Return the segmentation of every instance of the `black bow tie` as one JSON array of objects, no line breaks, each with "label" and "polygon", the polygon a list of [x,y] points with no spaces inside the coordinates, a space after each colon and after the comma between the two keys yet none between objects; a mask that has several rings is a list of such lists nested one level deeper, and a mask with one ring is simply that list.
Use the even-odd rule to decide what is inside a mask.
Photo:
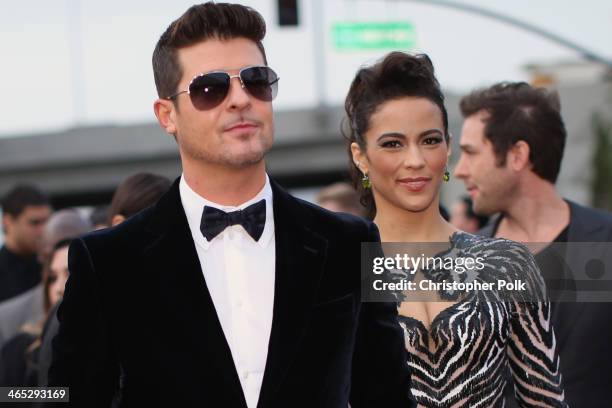
[{"label": "black bow tie", "polygon": [[241,210],[233,211],[228,213],[213,207],[205,206],[201,220],[200,229],[205,238],[210,241],[228,227],[232,225],[238,224],[242,225],[255,241],[258,241],[263,233],[266,219],[266,201],[264,199]]}]

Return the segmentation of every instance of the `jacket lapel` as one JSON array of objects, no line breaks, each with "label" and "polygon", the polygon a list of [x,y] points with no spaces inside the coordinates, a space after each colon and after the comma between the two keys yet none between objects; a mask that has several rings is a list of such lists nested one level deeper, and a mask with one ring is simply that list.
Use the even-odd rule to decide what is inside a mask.
[{"label": "jacket lapel", "polygon": [[568,242],[603,242],[607,241],[606,232],[607,225],[592,215],[591,210],[585,210],[585,208],[569,200],[564,200],[570,205],[570,226],[568,232]]},{"label": "jacket lapel", "polygon": [[204,278],[195,246],[181,202],[178,178],[169,191],[160,200],[156,206],[154,215],[147,228],[154,240],[143,251],[144,263],[158,281],[161,312],[167,319],[167,324],[177,331],[176,335],[184,335],[184,343],[192,357],[194,375],[199,376],[204,388],[217,392],[226,407],[246,407],[246,403],[228,344],[219,321],[215,308]]},{"label": "jacket lapel", "polygon": [[272,179],[273,202],[275,225],[276,254],[275,287],[272,325],[265,372],[259,399],[258,407],[270,406],[276,393],[297,353],[308,326],[312,308],[315,301],[327,253],[327,240],[308,228],[308,216],[297,200],[281,189]]}]

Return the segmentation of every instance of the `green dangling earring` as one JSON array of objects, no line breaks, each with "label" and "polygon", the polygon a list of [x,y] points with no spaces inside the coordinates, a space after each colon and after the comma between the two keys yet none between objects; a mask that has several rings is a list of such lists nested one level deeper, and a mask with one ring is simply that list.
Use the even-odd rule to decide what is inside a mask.
[{"label": "green dangling earring", "polygon": [[371,188],[371,183],[368,175],[364,173],[364,174],[361,181],[362,183],[363,188],[366,190]]},{"label": "green dangling earring", "polygon": [[444,182],[448,182],[450,178],[450,174],[447,168],[445,166],[445,171],[443,175],[443,178]]}]

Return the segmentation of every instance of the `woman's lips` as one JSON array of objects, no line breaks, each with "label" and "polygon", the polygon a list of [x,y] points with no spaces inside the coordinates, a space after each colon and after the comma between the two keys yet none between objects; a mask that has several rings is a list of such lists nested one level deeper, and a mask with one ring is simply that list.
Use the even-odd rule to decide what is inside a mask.
[{"label": "woman's lips", "polygon": [[408,190],[412,192],[419,192],[423,190],[430,181],[430,178],[422,177],[417,178],[406,178],[398,180],[398,183],[404,187]]}]

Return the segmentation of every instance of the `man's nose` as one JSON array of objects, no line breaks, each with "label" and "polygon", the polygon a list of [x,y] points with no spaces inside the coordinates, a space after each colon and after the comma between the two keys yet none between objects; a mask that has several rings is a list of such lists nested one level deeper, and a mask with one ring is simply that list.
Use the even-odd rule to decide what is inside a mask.
[{"label": "man's nose", "polygon": [[228,98],[228,105],[230,108],[242,110],[243,109],[250,104],[250,96],[239,75],[231,75],[230,78],[230,86]]},{"label": "man's nose", "polygon": [[468,172],[465,157],[464,159],[464,154],[462,153],[455,167],[454,172],[454,176],[459,179],[465,179],[469,176]]}]

